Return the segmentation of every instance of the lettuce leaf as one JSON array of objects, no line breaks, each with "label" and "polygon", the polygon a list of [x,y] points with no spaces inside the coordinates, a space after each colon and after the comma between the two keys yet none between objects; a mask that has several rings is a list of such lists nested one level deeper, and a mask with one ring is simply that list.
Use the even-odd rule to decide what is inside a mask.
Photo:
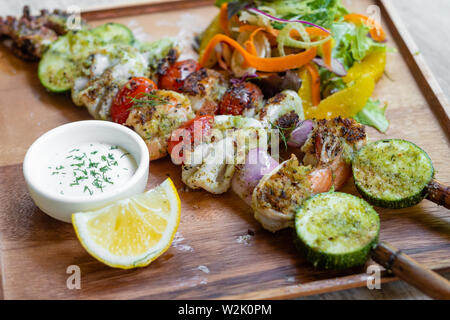
[{"label": "lettuce leaf", "polygon": [[385,111],[387,107],[387,103],[382,107],[380,106],[381,104],[379,100],[375,101],[370,98],[369,99],[366,105],[354,118],[357,122],[362,124],[374,127],[381,132],[385,133],[389,126],[389,122],[385,115]]},{"label": "lettuce leaf", "polygon": [[343,63],[346,69],[348,69],[353,65],[355,61],[360,61],[373,51],[381,49],[386,50],[386,44],[375,42],[374,40],[367,36],[370,28],[365,25],[355,26],[354,24],[345,22],[337,22],[332,25],[331,29],[333,37],[335,41],[335,45],[333,49],[333,57]]},{"label": "lettuce leaf", "polygon": [[321,26],[326,28],[330,28],[334,21],[349,12],[343,7],[341,0],[275,0],[269,1],[256,1],[257,7],[270,7],[276,12],[276,16],[285,19],[304,20]]}]

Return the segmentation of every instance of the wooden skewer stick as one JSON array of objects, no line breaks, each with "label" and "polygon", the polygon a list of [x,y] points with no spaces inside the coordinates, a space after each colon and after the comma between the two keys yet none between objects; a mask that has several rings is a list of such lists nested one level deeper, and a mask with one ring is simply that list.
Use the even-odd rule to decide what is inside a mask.
[{"label": "wooden skewer stick", "polygon": [[450,282],[443,277],[422,265],[410,257],[393,246],[385,242],[380,242],[376,248],[372,251],[372,259],[394,273],[398,277],[415,287],[434,299],[441,299],[450,300]]},{"label": "wooden skewer stick", "polygon": [[443,184],[436,180],[432,180],[428,186],[428,193],[426,198],[431,201],[448,209],[450,209],[450,187],[448,186],[443,185]]}]

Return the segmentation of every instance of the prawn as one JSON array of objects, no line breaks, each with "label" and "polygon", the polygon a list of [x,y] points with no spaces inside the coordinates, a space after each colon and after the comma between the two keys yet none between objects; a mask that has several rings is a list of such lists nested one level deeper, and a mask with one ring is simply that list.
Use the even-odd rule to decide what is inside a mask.
[{"label": "prawn", "polygon": [[173,91],[165,90],[154,90],[151,95],[144,96],[135,103],[125,123],[125,125],[135,130],[144,140],[148,148],[150,156],[150,160],[155,160],[166,156],[168,153],[167,149],[169,140],[173,131],[185,122],[194,118],[195,114],[191,107],[189,100],[183,95]]}]

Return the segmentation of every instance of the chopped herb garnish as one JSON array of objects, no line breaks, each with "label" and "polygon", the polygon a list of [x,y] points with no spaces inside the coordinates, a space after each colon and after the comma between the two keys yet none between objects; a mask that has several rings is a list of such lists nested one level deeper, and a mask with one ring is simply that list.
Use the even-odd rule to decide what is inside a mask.
[{"label": "chopped herb garnish", "polygon": [[80,168],[81,167],[85,165],[85,161],[84,161],[80,163],[75,163],[71,164],[71,166],[75,166]]},{"label": "chopped herb garnish", "polygon": [[109,170],[111,170],[109,166],[104,166],[99,169],[100,171],[100,172],[104,173],[108,171]]},{"label": "chopped herb garnish", "polygon": [[168,104],[170,102],[166,100],[157,95],[150,93],[143,93],[142,97],[146,97],[144,99],[142,98],[137,98],[129,96],[127,98],[131,100],[133,103],[132,108],[131,106],[130,110],[137,108],[146,107],[152,107],[160,105]]},{"label": "chopped herb garnish", "polygon": [[83,192],[84,192],[88,191],[91,196],[93,195],[93,191],[87,186],[85,186]]},{"label": "chopped herb garnish", "polygon": [[[49,166],[51,175],[60,175],[73,174],[73,180],[65,182],[62,178],[57,182],[60,186],[64,185],[72,187],[76,186],[80,186],[77,190],[83,190],[83,193],[93,195],[97,189],[103,191],[106,186],[114,184],[115,177],[119,178],[121,176],[115,172],[113,176],[107,174],[108,171],[113,171],[112,166],[119,166],[120,159],[129,155],[131,153],[119,151],[116,154],[115,151],[107,152],[104,154],[99,154],[103,149],[98,150],[92,149],[96,146],[93,143],[88,145],[93,148],[84,152],[77,148],[71,150],[67,153],[73,153],[68,155],[66,154],[65,159],[71,159],[66,161],[63,165],[59,164],[55,166]],[[148,105],[152,99],[162,99],[158,97],[156,98],[150,94],[146,94],[147,98],[152,98],[145,102]],[[122,150],[116,145],[111,145],[108,150]],[[165,103],[169,100],[160,100],[159,103]],[[129,170],[129,168],[124,167],[123,170]],[[61,195],[64,192],[60,191]]]}]

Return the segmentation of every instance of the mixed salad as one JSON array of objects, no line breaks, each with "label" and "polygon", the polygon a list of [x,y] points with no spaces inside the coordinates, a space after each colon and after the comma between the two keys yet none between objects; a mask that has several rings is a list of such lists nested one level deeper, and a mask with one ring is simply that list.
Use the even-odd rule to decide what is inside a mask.
[{"label": "mixed salad", "polygon": [[254,82],[263,88],[285,86],[282,90],[296,88],[302,102],[306,119],[330,119],[338,116],[355,118],[360,123],[375,127],[383,133],[387,130],[389,123],[385,116],[386,106],[382,106],[380,102],[371,98],[376,83],[384,73],[387,47],[385,43],[386,36],[381,26],[372,18],[356,13],[350,13],[342,4],[340,0],[305,0],[301,1],[279,0],[270,1],[248,0],[231,1],[217,0],[216,5],[220,8],[220,12],[198,38],[199,61],[202,66],[219,68],[231,73],[233,77],[240,77],[247,81]]}]

